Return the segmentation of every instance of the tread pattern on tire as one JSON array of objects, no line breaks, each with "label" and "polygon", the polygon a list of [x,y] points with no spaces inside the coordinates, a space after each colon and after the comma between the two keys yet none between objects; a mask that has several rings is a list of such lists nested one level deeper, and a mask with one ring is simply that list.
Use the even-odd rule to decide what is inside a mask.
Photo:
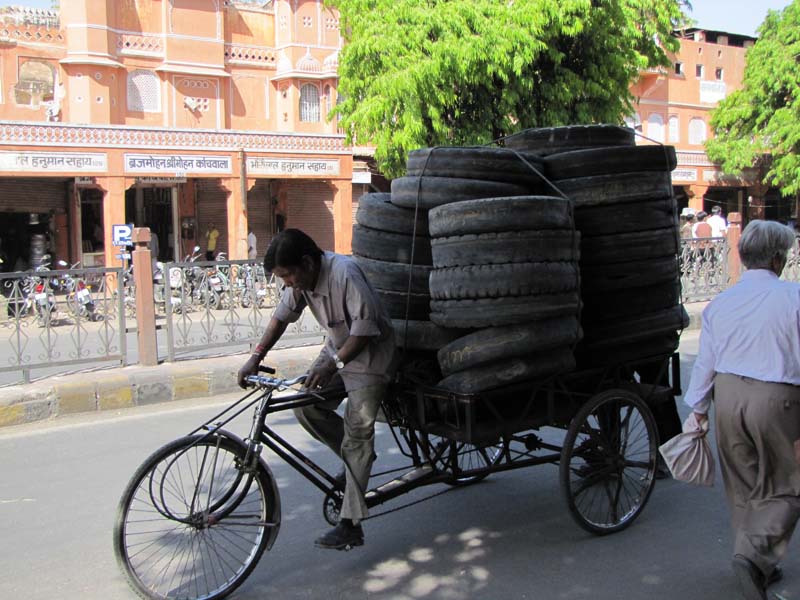
[{"label": "tread pattern on tire", "polygon": [[429,225],[431,237],[435,238],[459,235],[509,231],[534,230],[571,230],[574,226],[571,202],[564,198],[553,196],[522,196],[520,197],[488,198],[466,201],[445,205],[431,210],[429,214]]},{"label": "tread pattern on tire", "polygon": [[635,144],[635,132],[631,128],[605,124],[597,125],[579,125],[528,129],[504,138],[505,146],[521,151],[542,156],[558,153],[598,147],[623,146],[630,146]]},{"label": "tread pattern on tire", "polygon": [[679,233],[676,227],[664,229],[588,237],[584,236],[581,242],[582,266],[626,262],[677,255],[679,251]]},{"label": "tread pattern on tire", "polygon": [[585,343],[594,348],[623,345],[650,338],[659,334],[664,334],[681,330],[689,325],[689,317],[682,304],[667,309],[663,309],[652,313],[647,313],[600,324],[587,325],[585,329]]},{"label": "tread pattern on tire", "polygon": [[638,288],[671,281],[677,281],[679,277],[679,267],[677,257],[671,256],[657,259],[602,265],[585,266],[581,270],[581,284],[584,295],[589,295],[595,292],[600,292]]},{"label": "tread pattern on tire", "polygon": [[538,230],[536,231],[519,231],[495,233],[471,234],[433,239],[431,243],[434,267],[438,268],[487,264],[534,262],[548,262],[577,261],[580,255],[578,234],[567,230]]},{"label": "tread pattern on tire", "polygon": [[422,294],[429,294],[429,288],[428,283],[430,274],[433,268],[425,265],[416,265],[376,260],[359,256],[354,256],[355,260],[364,273],[368,281],[376,288],[393,291],[409,292],[409,277],[411,281],[411,293]]},{"label": "tread pattern on tire", "polygon": [[583,176],[557,181],[557,188],[575,203],[575,211],[585,206],[605,206],[611,204],[628,203],[657,198],[671,198],[673,194],[670,172],[645,172],[637,171],[607,175]]},{"label": "tread pattern on tire", "polygon": [[430,296],[423,294],[408,294],[404,292],[400,292],[388,290],[376,289],[378,295],[384,308],[392,319],[428,320],[430,312]]},{"label": "tread pattern on tire", "polygon": [[576,207],[574,213],[575,227],[585,235],[590,236],[653,230],[678,226],[677,205],[674,196],[644,200],[631,203],[624,203]]},{"label": "tread pattern on tire", "polygon": [[431,274],[429,282],[431,297],[437,300],[492,298],[511,296],[526,296],[567,292],[578,289],[580,277],[577,265],[571,262],[551,263],[514,263],[491,265],[478,265],[435,269]]},{"label": "tread pattern on tire", "polygon": [[584,305],[581,315],[582,322],[586,324],[624,318],[653,312],[674,306],[680,302],[680,283],[674,280],[632,290],[626,289],[602,293],[598,292],[590,294],[584,293],[582,297]]},{"label": "tread pattern on tire", "polygon": [[428,236],[428,222],[427,211],[422,210],[418,211],[401,207],[390,202],[391,194],[387,193],[369,193],[362,196],[359,200],[355,219],[357,224],[377,230],[411,235],[416,231],[417,236]]},{"label": "tread pattern on tire", "polygon": [[[430,238],[421,236],[414,238],[410,235],[380,231],[358,225],[353,225],[352,251],[355,255],[382,261],[410,264],[427,265],[432,265],[432,260]],[[412,241],[414,245],[414,259],[412,262]]]},{"label": "tread pattern on tire", "polygon": [[580,307],[580,299],[577,291],[563,294],[546,294],[531,296],[461,300],[432,300],[430,320],[443,327],[469,329],[516,324],[563,316],[574,316]]},{"label": "tread pattern on tire", "polygon": [[521,196],[530,194],[530,187],[504,182],[473,179],[445,177],[407,177],[395,178],[391,184],[391,202],[398,206],[411,209],[428,210],[448,203],[481,198]]},{"label": "tread pattern on tire", "polygon": [[570,348],[559,348],[525,357],[506,359],[449,375],[439,383],[439,387],[458,393],[470,394],[484,391],[505,385],[551,375],[574,369],[576,361]]},{"label": "tread pattern on tire", "polygon": [[671,172],[678,165],[674,146],[650,145],[652,146],[624,146],[584,150],[561,153],[549,156],[544,159],[547,177],[554,181],[578,177],[585,177],[623,173],[633,171]]},{"label": "tread pattern on tire", "polygon": [[437,351],[455,339],[464,335],[466,330],[443,328],[429,321],[392,319],[392,323],[395,333],[395,340],[396,346],[412,350],[418,350]]},{"label": "tread pattern on tire", "polygon": [[581,338],[581,329],[576,317],[570,316],[499,327],[486,328],[455,339],[440,349],[437,356],[443,374],[448,375],[502,359],[526,356],[546,350],[573,345]]},{"label": "tread pattern on tire", "polygon": [[541,158],[531,155],[522,156],[536,171],[533,170],[510,149],[491,147],[438,147],[415,150],[409,153],[407,163],[407,176],[424,176],[449,177],[498,181],[524,185],[535,190],[541,189],[545,184],[543,176],[545,169]]}]

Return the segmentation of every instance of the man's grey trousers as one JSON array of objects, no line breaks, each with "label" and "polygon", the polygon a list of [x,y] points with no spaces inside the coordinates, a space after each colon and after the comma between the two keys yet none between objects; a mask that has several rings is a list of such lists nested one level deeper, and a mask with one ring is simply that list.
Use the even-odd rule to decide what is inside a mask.
[{"label": "man's grey trousers", "polygon": [[346,468],[346,486],[340,518],[352,519],[356,523],[368,516],[368,510],[364,499],[374,458],[374,434],[376,417],[387,388],[386,383],[362,388],[349,392],[343,420],[335,411],[342,400],[335,399],[293,410],[299,422],[314,438],[330,447],[344,461]]},{"label": "man's grey trousers", "polygon": [[800,468],[794,456],[794,441],[800,439],[800,387],[785,384],[769,383],[735,375],[717,374],[715,378],[714,393],[717,444],[727,498],[730,506],[735,534],[734,554],[742,555],[759,567],[764,575],[768,577],[785,553],[800,513]]}]

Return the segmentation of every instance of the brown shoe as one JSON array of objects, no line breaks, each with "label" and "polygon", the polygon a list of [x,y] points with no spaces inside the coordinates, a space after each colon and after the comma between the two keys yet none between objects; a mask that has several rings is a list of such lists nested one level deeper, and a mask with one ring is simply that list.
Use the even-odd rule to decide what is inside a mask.
[{"label": "brown shoe", "polygon": [[735,555],[732,561],[732,567],[738,581],[740,588],[740,593],[745,600],[767,600],[764,577],[759,568],[744,556],[739,555]]}]

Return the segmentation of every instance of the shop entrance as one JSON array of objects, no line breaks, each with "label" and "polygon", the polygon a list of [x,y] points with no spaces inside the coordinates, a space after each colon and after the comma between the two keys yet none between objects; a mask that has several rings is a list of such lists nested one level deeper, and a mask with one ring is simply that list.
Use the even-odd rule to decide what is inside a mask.
[{"label": "shop entrance", "polygon": [[126,191],[126,223],[133,223],[135,227],[148,227],[157,238],[158,253],[157,260],[166,262],[181,259],[176,255],[174,217],[177,211],[177,199],[172,187],[134,187]]}]

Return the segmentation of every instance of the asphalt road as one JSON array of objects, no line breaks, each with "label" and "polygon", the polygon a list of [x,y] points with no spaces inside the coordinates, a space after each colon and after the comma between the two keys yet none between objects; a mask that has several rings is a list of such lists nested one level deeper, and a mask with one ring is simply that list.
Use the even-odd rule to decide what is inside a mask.
[{"label": "asphalt road", "polygon": [[[694,488],[671,480],[659,481],[646,509],[629,529],[614,535],[596,538],[573,523],[560,492],[556,466],[546,465],[497,474],[474,486],[455,490],[365,523],[366,545],[347,553],[314,549],[313,539],[327,528],[321,514],[321,494],[286,466],[267,455],[281,490],[283,524],[277,541],[233,599],[461,599],[465,598],[574,599],[730,600],[738,597],[728,561],[732,542],[721,483],[710,489]],[[162,444],[185,433],[235,396],[129,409],[115,414],[107,413],[66,417],[55,421],[0,430],[0,599],[46,599],[119,600],[135,598],[114,563],[111,534],[118,499],[129,477],[149,453]],[[288,414],[277,419],[277,430],[333,471],[337,464],[328,451],[310,440]],[[786,576],[771,598],[800,599],[800,567],[794,542],[784,565]],[[400,460],[385,425],[377,434],[378,466],[397,464]],[[684,385],[697,344],[697,332],[686,332],[682,347]],[[391,508],[448,488],[438,486],[417,491],[386,506]],[[242,434],[249,424],[245,418],[235,429]]]}]

